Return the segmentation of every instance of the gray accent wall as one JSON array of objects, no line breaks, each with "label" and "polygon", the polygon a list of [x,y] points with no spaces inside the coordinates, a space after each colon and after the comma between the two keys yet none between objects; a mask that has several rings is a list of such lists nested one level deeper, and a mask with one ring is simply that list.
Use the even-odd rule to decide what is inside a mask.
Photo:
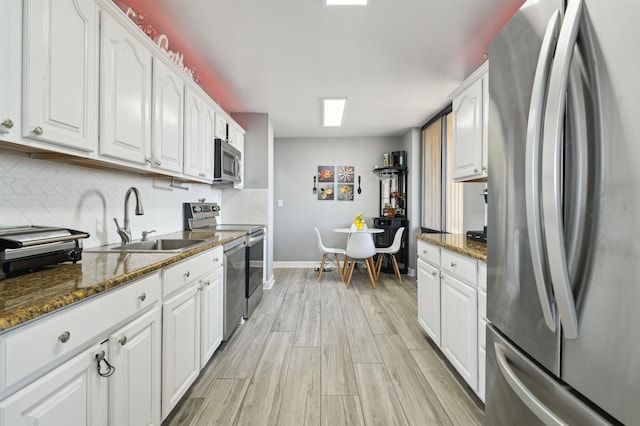
[{"label": "gray accent wall", "polygon": [[[356,213],[362,213],[371,227],[372,217],[378,216],[379,202],[379,179],[373,171],[375,165],[382,166],[383,153],[405,149],[402,137],[374,138],[274,138],[274,261],[287,262],[320,261],[320,255],[313,226],[319,227],[325,245],[346,247],[346,235],[334,232],[333,228],[348,227],[352,223]],[[357,188],[357,176],[361,176],[362,194],[354,193],[354,201],[318,200],[317,194],[312,194],[313,180],[319,165],[355,166],[355,188]],[[277,203],[282,199],[282,207]]]}]

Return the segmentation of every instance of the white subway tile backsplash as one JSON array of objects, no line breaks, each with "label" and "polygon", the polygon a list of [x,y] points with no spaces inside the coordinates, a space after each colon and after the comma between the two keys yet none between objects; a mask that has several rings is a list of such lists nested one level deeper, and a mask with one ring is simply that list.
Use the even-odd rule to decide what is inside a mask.
[{"label": "white subway tile backsplash", "polygon": [[184,184],[191,189],[186,191],[169,187],[170,179],[146,177],[138,174],[118,171],[92,169],[53,161],[32,159],[29,154],[0,148],[0,226],[29,225],[47,225],[67,227],[89,232],[92,236],[83,242],[85,247],[92,247],[119,241],[113,218],[122,222],[124,213],[124,196],[130,186],[139,188],[145,212],[143,216],[134,216],[135,199],[131,198],[129,203],[132,233],[134,238],[140,238],[142,231],[155,229],[159,234],[182,230],[182,203],[204,198],[208,201],[221,203],[221,190],[207,184]]}]

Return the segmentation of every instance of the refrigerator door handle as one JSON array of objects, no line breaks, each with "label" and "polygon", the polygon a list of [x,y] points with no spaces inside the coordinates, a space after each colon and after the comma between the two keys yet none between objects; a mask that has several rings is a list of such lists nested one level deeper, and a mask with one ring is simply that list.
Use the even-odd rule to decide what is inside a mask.
[{"label": "refrigerator door handle", "polygon": [[546,325],[552,331],[556,330],[555,310],[551,291],[545,278],[543,260],[544,256],[543,251],[542,222],[540,208],[540,163],[543,121],[547,91],[547,81],[555,49],[555,44],[560,24],[560,12],[556,11],[549,19],[542,42],[535,73],[530,104],[526,139],[525,178],[525,193],[528,236],[532,264],[538,295]]},{"label": "refrigerator door handle", "polygon": [[550,74],[548,93],[557,95],[547,98],[544,123],[542,154],[542,214],[544,226],[544,237],[550,274],[557,307],[565,338],[576,339],[578,335],[578,323],[575,303],[568,271],[568,265],[565,247],[562,210],[562,156],[564,128],[564,116],[570,67],[582,15],[583,0],[573,0],[568,3],[563,23],[559,35],[555,55]]},{"label": "refrigerator door handle", "polygon": [[511,388],[521,401],[543,422],[547,425],[558,425],[566,426],[566,424],[550,409],[533,394],[518,377],[509,364],[505,352],[500,344],[495,341],[494,347],[498,366],[503,376]]}]

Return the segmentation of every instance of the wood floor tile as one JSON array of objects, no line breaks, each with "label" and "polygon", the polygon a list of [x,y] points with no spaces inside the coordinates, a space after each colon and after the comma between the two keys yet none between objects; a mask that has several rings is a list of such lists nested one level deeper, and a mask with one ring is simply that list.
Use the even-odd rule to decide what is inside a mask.
[{"label": "wood floor tile", "polygon": [[276,425],[279,413],[282,395],[294,337],[294,333],[270,332],[265,347],[250,384],[247,390],[234,424],[241,425]]},{"label": "wood floor tile", "polygon": [[360,302],[373,334],[396,334],[397,332],[393,324],[389,318],[386,312],[375,295],[360,295]]},{"label": "wood floor tile", "polygon": [[340,321],[322,321],[321,365],[322,389],[322,395],[358,395],[358,390],[355,377],[352,360],[345,328],[344,322]]},{"label": "wood floor tile", "polygon": [[382,426],[403,425],[408,425],[406,418],[384,364],[356,364],[355,369],[356,377],[359,384],[360,401],[362,406],[363,416],[367,425],[378,425]]},{"label": "wood floor tile", "polygon": [[173,411],[163,424],[165,426],[185,426],[193,424],[198,413],[201,407],[204,402],[204,398],[186,398]]},{"label": "wood floor tile", "polygon": [[286,293],[280,310],[272,328],[272,331],[295,332],[297,327],[300,311],[302,295],[301,293]]},{"label": "wood floor tile", "polygon": [[310,347],[293,347],[286,377],[278,421],[278,425],[287,426],[312,425],[319,425],[321,416],[320,409],[320,348]]},{"label": "wood floor tile", "polygon": [[376,335],[376,341],[393,384],[409,424],[418,426],[423,424],[444,425],[453,425],[433,390],[424,378],[415,362],[399,335]]},{"label": "wood floor tile", "polygon": [[385,310],[389,318],[408,349],[427,349],[429,346],[423,333],[417,325],[417,310],[410,309],[398,301],[381,301],[381,304]]},{"label": "wood floor tile", "polygon": [[320,300],[305,300],[302,305],[302,308],[295,335],[295,346],[309,346],[316,347],[320,346],[321,322],[321,304]]},{"label": "wood floor tile", "polygon": [[363,310],[356,293],[352,291],[349,293],[341,293],[341,301],[346,331],[352,358],[354,363],[382,363],[382,359],[376,346],[374,338]]},{"label": "wood floor tile", "polygon": [[338,288],[334,286],[322,286],[321,312],[321,316],[322,320],[343,320],[343,317]]},{"label": "wood floor tile", "polygon": [[467,395],[465,391],[433,349],[430,348],[426,350],[411,350],[410,353],[419,369],[433,389],[448,416],[455,425],[484,425],[484,413]]},{"label": "wood floor tile", "polygon": [[231,425],[238,412],[249,384],[249,380],[245,379],[218,379],[213,381],[208,391],[207,397],[203,402],[197,414],[194,418],[192,424],[199,425]]},{"label": "wood floor tile", "polygon": [[321,402],[322,426],[335,426],[339,425],[348,426],[365,426],[360,400],[358,396],[321,396]]}]

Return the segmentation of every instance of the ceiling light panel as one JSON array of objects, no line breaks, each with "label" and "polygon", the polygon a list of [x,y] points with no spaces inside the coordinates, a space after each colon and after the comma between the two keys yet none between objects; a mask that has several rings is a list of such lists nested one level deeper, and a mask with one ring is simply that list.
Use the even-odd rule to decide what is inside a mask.
[{"label": "ceiling light panel", "polygon": [[341,126],[342,122],[343,115],[346,103],[346,98],[334,98],[330,99],[323,99],[323,126],[328,127],[334,127]]}]

